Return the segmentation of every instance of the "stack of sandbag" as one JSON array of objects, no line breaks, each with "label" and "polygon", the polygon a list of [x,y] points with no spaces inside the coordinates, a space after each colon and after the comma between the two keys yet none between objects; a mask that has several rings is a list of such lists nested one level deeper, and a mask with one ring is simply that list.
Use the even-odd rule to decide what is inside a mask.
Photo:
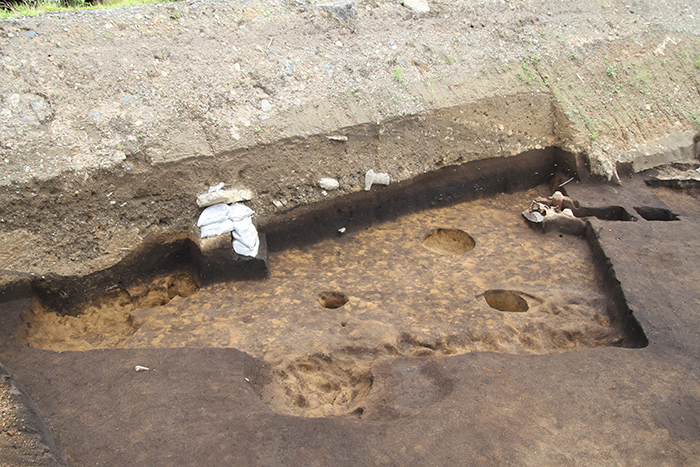
[{"label": "stack of sandbag", "polygon": [[234,222],[229,218],[230,210],[230,206],[223,203],[219,203],[205,208],[199,217],[197,224],[200,229],[201,238],[216,236],[227,232],[231,232],[234,228]]},{"label": "stack of sandbag", "polygon": [[233,239],[233,247],[235,252],[240,255],[255,257],[257,255],[259,247],[259,237],[256,229],[252,222],[252,216],[255,212],[243,204],[233,203],[230,209],[230,219],[234,222]]},{"label": "stack of sandbag", "polygon": [[253,257],[257,255],[259,247],[259,238],[255,227],[252,222],[253,210],[242,204],[234,203],[230,205],[222,203],[218,203],[208,207],[202,212],[198,220],[197,224],[200,229],[200,234],[201,238],[216,236],[228,232],[232,232],[233,238],[233,247],[235,252],[240,255]]}]

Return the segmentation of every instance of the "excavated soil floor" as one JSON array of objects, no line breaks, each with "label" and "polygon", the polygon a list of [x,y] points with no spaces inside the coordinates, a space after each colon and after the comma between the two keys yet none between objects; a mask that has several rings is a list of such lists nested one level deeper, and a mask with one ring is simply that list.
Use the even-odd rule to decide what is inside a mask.
[{"label": "excavated soil floor", "polygon": [[[613,206],[637,218],[637,222],[590,218],[586,240],[530,230],[519,214],[542,189],[492,197],[417,213],[364,228],[350,226],[342,235],[304,246],[276,249],[270,255],[270,280],[198,287],[180,274],[162,278],[119,307],[104,299],[101,311],[115,310],[117,326],[83,317],[57,319],[27,298],[4,303],[0,315],[0,356],[5,367],[36,403],[56,442],[56,449],[73,465],[551,465],[695,465],[700,451],[700,335],[697,331],[698,227],[697,190],[647,187],[644,176],[622,177],[622,187],[590,181],[566,185],[570,196],[589,207]],[[642,325],[644,340],[610,312],[616,308]],[[30,431],[18,422],[1,435],[10,440]],[[66,350],[70,332],[83,350]]]},{"label": "excavated soil floor", "polygon": [[[115,348],[233,347],[265,360],[272,368],[272,381],[260,391],[260,396],[275,411],[294,415],[321,416],[362,413],[362,405],[372,386],[372,366],[380,360],[402,356],[443,356],[478,351],[540,354],[622,343],[624,332],[612,324],[606,310],[606,298],[587,241],[579,237],[544,234],[529,227],[520,214],[534,198],[548,195],[545,187],[409,214],[392,221],[346,232],[312,245],[270,253],[271,276],[268,280],[219,283],[197,290],[182,277],[160,281],[171,286],[155,287],[139,303],[113,293],[76,316],[62,316],[37,304],[25,317],[24,344],[35,348],[58,351]],[[160,299],[157,290],[170,290],[171,297]]]}]

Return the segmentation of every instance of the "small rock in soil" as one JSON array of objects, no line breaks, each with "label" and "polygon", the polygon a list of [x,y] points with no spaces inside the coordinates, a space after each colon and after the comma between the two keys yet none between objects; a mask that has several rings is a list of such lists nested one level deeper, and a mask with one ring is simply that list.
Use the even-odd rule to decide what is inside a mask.
[{"label": "small rock in soil", "polygon": [[425,13],[429,12],[429,6],[427,0],[404,0],[403,5],[419,13]]},{"label": "small rock in soil", "polygon": [[338,188],[340,183],[336,180],[332,178],[323,178],[318,181],[318,184],[322,189],[327,190],[333,190]]}]

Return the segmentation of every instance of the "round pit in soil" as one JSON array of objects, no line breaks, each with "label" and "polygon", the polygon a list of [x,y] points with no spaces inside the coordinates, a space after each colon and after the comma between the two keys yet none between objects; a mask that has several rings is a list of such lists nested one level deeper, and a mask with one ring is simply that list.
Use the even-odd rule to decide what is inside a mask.
[{"label": "round pit in soil", "polygon": [[484,292],[484,298],[490,307],[503,312],[527,312],[529,308],[528,302],[523,298],[521,292],[510,290],[499,290],[497,289]]},{"label": "round pit in soil", "polygon": [[331,291],[323,291],[318,296],[318,300],[321,306],[328,309],[336,309],[341,307],[346,304],[349,300],[347,296],[341,292]]},{"label": "round pit in soil", "polygon": [[437,228],[429,231],[424,235],[421,243],[427,249],[435,253],[443,255],[457,255],[465,253],[471,250],[475,247],[475,241],[470,235],[460,229],[450,228]]}]

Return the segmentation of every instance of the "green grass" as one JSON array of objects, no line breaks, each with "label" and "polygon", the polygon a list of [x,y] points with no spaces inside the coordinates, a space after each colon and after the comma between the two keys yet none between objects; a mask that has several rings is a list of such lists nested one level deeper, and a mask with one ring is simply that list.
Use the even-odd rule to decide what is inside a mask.
[{"label": "green grass", "polygon": [[599,136],[599,131],[596,122],[592,119],[586,115],[581,114],[582,121],[589,132],[589,137],[591,141],[595,141]]},{"label": "green grass", "polygon": [[700,127],[700,118],[692,112],[689,114],[694,123],[699,127]]},{"label": "green grass", "polygon": [[617,64],[609,64],[606,69],[606,73],[609,78],[615,79],[617,76]]},{"label": "green grass", "polygon": [[395,68],[394,75],[394,80],[400,83],[403,83],[403,74],[402,76],[403,71],[403,67],[398,66]]},{"label": "green grass", "polygon": [[521,66],[518,72],[518,77],[524,82],[528,84],[532,83],[536,76],[535,70],[531,68],[529,64],[525,62]]},{"label": "green grass", "polygon": [[12,5],[7,9],[0,8],[0,19],[15,17],[28,16],[30,17],[42,14],[61,11],[86,10],[90,10],[107,9],[159,3],[167,3],[176,0],[103,0],[94,4],[90,4],[82,0],[70,0],[66,3],[47,0],[37,0],[39,1],[28,3],[21,3],[16,5]]}]

